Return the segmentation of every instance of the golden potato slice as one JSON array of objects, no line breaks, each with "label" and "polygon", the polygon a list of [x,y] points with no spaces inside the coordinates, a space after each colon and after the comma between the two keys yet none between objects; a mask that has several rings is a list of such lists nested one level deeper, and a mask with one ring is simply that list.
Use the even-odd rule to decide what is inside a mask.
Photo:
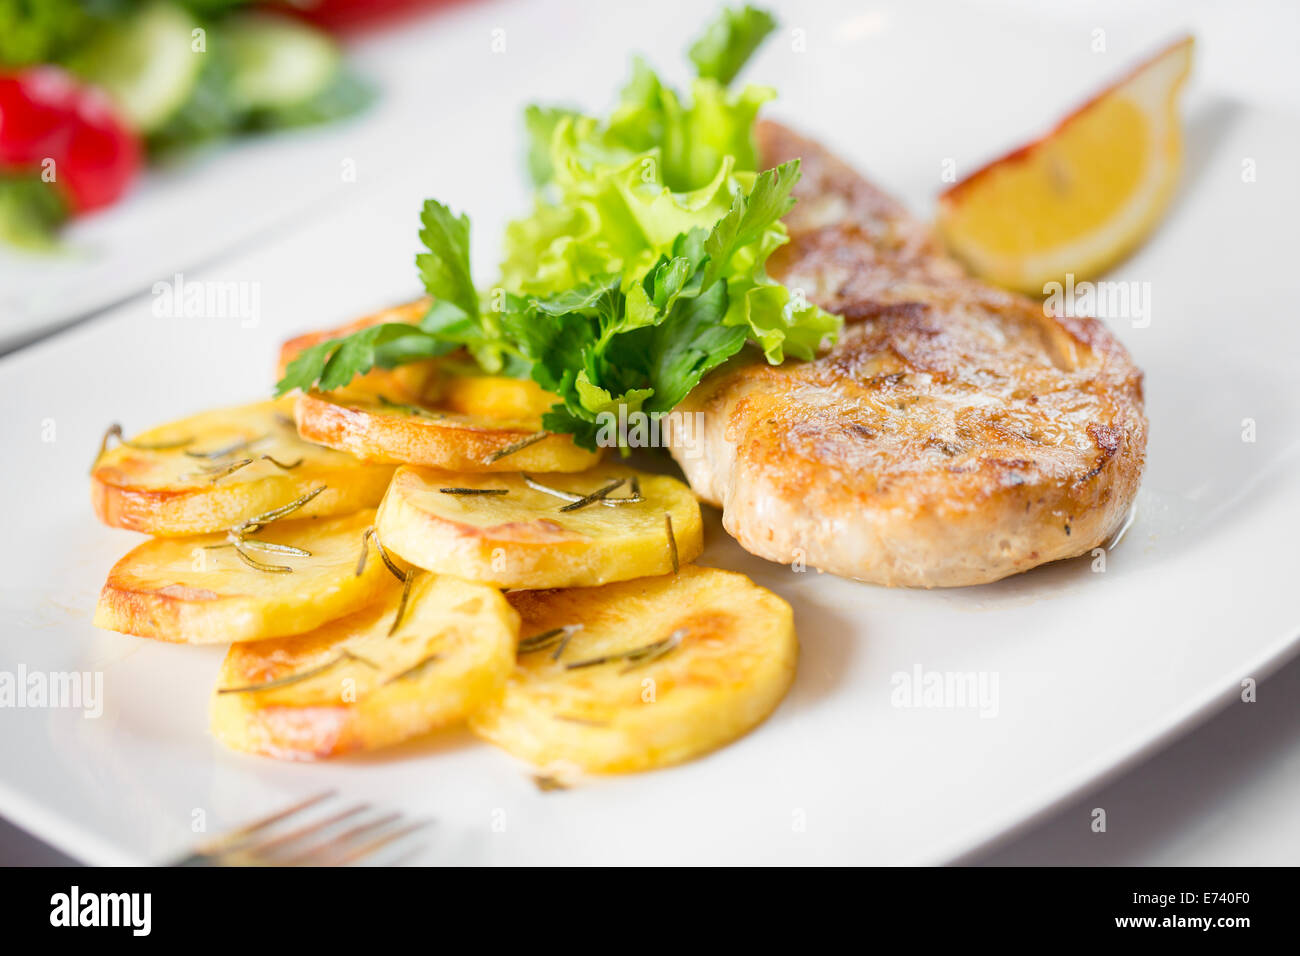
[{"label": "golden potato slice", "polygon": [[307,759],[382,747],[461,721],[468,713],[498,695],[512,666],[519,618],[497,590],[455,578],[416,573],[396,631],[390,634],[402,604],[396,596],[311,632],[271,642],[233,645],[224,663],[210,709],[213,734],[230,748],[282,758]]},{"label": "golden potato slice", "polygon": [[558,402],[558,396],[547,391],[531,380],[482,375],[444,374],[439,381],[436,403],[440,408],[468,416],[481,416],[495,419],[540,421],[542,415]]},{"label": "golden potato slice", "polygon": [[414,565],[440,573],[449,573],[505,588],[586,587],[668,572],[700,555],[703,546],[700,508],[689,487],[674,478],[643,473],[617,465],[601,465],[579,474],[459,473],[404,466],[397,471],[379,511],[376,527],[385,546]]},{"label": "golden potato slice", "polygon": [[[375,369],[352,380],[346,388],[405,402],[415,402],[464,415],[504,419],[538,419],[558,401],[558,397],[529,380],[484,375],[474,372],[474,363],[462,349],[441,358],[409,363],[389,370]],[[290,362],[306,349],[329,340],[341,338],[378,324],[393,323],[417,324],[429,310],[431,300],[426,297],[373,313],[335,328],[306,333],[282,343],[277,366],[277,379],[283,378]]]},{"label": "golden potato slice", "polygon": [[[377,324],[393,323],[416,324],[427,314],[430,304],[429,298],[422,298],[414,301],[379,311],[332,329],[303,334],[287,341],[282,345],[277,365],[277,380],[283,378],[290,362],[306,349],[326,341],[343,337]],[[353,379],[352,386],[383,393],[394,399],[405,401],[421,401],[437,395],[439,374],[439,360],[431,359],[399,366],[391,370],[377,369]]]},{"label": "golden potato slice", "polygon": [[291,398],[210,411],[154,428],[100,454],[92,470],[92,503],[97,516],[106,524],[161,536],[202,534],[225,530],[249,517],[284,505],[319,487],[325,486],[295,517],[313,517],[343,514],[378,505],[394,469],[389,465],[363,463],[346,454],[301,440],[290,416]]},{"label": "golden potato slice", "polygon": [[[226,535],[151,539],[132,550],[113,567],[99,599],[93,623],[102,628],[167,641],[198,644],[261,640],[306,631],[353,612],[401,586],[379,558],[367,561],[361,574],[357,574],[363,534],[375,518],[373,509],[338,518],[279,521],[249,536],[237,551]],[[249,561],[266,567],[291,568],[290,572],[257,569]],[[309,556],[283,551],[284,546],[310,552]],[[263,542],[281,546],[270,551]]]},{"label": "golden potato slice", "polygon": [[578,447],[568,435],[543,432],[538,417],[504,418],[462,414],[440,407],[400,403],[390,396],[372,394],[363,389],[349,388],[327,393],[313,392],[299,395],[294,409],[299,433],[305,439],[350,453],[366,461],[415,464],[460,471],[500,471],[525,470],[566,472],[581,471],[598,462],[601,454]]},{"label": "golden potato slice", "polygon": [[685,761],[734,740],[756,726],[774,710],[794,679],[798,650],[790,605],[740,574],[690,565],[678,574],[641,579],[593,588],[515,592],[508,597],[522,618],[518,662],[501,697],[470,718],[476,733],[519,757],[538,765],[574,765],[589,772],[624,772],[651,769]]}]

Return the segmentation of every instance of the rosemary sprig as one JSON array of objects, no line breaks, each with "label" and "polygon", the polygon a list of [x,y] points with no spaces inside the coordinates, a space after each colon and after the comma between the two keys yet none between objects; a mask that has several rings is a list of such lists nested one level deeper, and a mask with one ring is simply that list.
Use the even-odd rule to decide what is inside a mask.
[{"label": "rosemary sprig", "polygon": [[451,495],[476,496],[483,495],[491,496],[504,495],[509,493],[508,489],[487,488],[481,489],[477,488],[455,487],[445,487],[439,489],[440,493]]},{"label": "rosemary sprig", "polygon": [[231,547],[242,562],[250,568],[267,573],[292,573],[293,568],[285,565],[272,565],[258,561],[250,556],[244,549],[248,547],[258,550],[309,557],[311,552],[291,546],[249,538],[248,535],[259,531],[266,525],[302,507],[327,488],[321,485],[292,502],[269,511],[249,518],[231,528],[227,533],[227,540],[224,544],[207,546],[211,549]]},{"label": "rosemary sprig", "polygon": [[400,581],[404,581],[406,574],[396,564],[389,555],[379,538],[376,529],[372,526],[363,531],[362,542],[362,548],[355,574],[358,578],[363,572],[366,566],[368,553],[368,543],[372,538],[380,555],[389,571]]},{"label": "rosemary sprig", "polygon": [[674,575],[678,574],[680,569],[679,559],[679,555],[672,522],[671,513],[665,511],[665,522],[668,546],[672,570]]},{"label": "rosemary sprig", "polygon": [[416,573],[416,568],[411,568],[405,575],[402,592],[393,622],[388,632],[389,637],[394,635],[402,622],[406,612],[412,583]]},{"label": "rosemary sprig", "polygon": [[297,683],[325,672],[346,660],[353,660],[374,668],[378,667],[374,663],[347,650],[343,650],[335,657],[317,666],[265,682],[228,688],[218,688],[216,693],[222,694],[264,691]]},{"label": "rosemary sprig", "polygon": [[626,482],[626,478],[618,478],[585,496],[560,507],[559,512],[569,512],[581,509],[606,498],[610,493]]},{"label": "rosemary sprig", "polygon": [[663,639],[640,647],[567,664],[565,670],[573,670],[622,661],[630,662],[630,666],[624,669],[621,674],[638,667],[646,665],[665,656],[678,646],[687,633],[687,629],[679,628]]},{"label": "rosemary sprig", "polygon": [[[521,476],[528,487],[568,502],[578,502],[583,496],[565,491],[543,484],[527,474],[520,472]],[[621,505],[639,503],[643,500],[640,491],[639,481],[635,476],[632,480],[632,495],[627,497],[613,498],[607,497],[600,499],[598,503],[610,507],[617,507]]]},{"label": "rosemary sprig", "polygon": [[431,664],[440,659],[441,655],[437,653],[432,653],[422,659],[410,667],[386,679],[383,683],[385,685],[404,679],[411,677],[421,672]]},{"label": "rosemary sprig", "polygon": [[235,453],[246,449],[269,438],[268,434],[246,439],[242,439],[224,447],[207,451],[196,451],[188,450],[182,453],[189,457],[211,460],[227,457]]},{"label": "rosemary sprig", "polygon": [[327,485],[321,485],[293,501],[261,514],[248,518],[232,529],[232,533],[237,534],[240,538],[245,534],[258,531],[267,524],[279,519],[301,508],[326,489]]},{"label": "rosemary sprig", "polygon": [[546,438],[549,433],[545,431],[541,431],[493,452],[485,459],[485,463],[490,464],[510,455],[514,454]]},{"label": "rosemary sprig", "polygon": [[123,431],[120,423],[111,423],[101,441],[100,449],[92,464],[92,469],[108,451],[110,439],[116,438],[120,444],[136,450],[149,451],[165,451],[183,447],[191,443],[195,440],[192,436],[165,442],[153,442],[149,443],[132,440],[128,440],[123,437]]}]

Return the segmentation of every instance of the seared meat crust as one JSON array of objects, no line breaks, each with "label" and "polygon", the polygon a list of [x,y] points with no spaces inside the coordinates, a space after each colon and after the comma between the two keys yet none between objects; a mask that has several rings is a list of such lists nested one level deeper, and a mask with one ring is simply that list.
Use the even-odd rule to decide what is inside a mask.
[{"label": "seared meat crust", "polygon": [[978,584],[1088,551],[1106,541],[1130,511],[1142,473],[1147,435],[1140,373],[1116,338],[1096,319],[1046,317],[1040,304],[970,278],[935,245],[928,228],[826,151],[777,124],[763,123],[758,132],[764,168],[798,156],[804,163],[797,204],[786,220],[792,239],[770,262],[772,276],[847,319],[841,342],[815,361],[772,367],[745,356],[712,373],[682,404],[680,411],[703,413],[702,434],[672,450],[698,496],[722,508],[724,526],[748,551],[780,563],[798,563],[878,584],[928,587]]}]

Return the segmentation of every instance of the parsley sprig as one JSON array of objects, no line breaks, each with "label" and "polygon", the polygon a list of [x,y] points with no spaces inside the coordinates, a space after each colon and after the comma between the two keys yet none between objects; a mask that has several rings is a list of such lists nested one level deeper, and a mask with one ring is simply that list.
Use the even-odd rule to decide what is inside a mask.
[{"label": "parsley sprig", "polygon": [[[734,98],[724,89],[773,25],[769,15],[749,8],[727,12],[691,50],[700,74],[694,88],[696,111],[641,66],[608,124],[566,110],[530,111],[530,170],[541,186],[535,215],[512,225],[506,274],[527,276],[484,295],[475,286],[470,266],[470,219],[431,199],[423,207],[417,268],[434,305],[418,324],[382,324],[310,347],[290,363],[276,394],[298,389],[336,389],[368,371],[466,349],[487,373],[529,377],[559,398],[542,420],[546,430],[572,434],[580,445],[594,449],[602,413],[670,411],[706,374],[753,342],[773,364],[789,356],[807,359],[839,330],[839,319],[809,304],[766,276],[763,263],[787,238],[780,220],[793,205],[798,159],[760,173],[743,168],[752,149],[753,112],[769,94],[750,87]],[[675,162],[674,178],[689,182],[684,193],[645,178],[645,171],[668,163],[667,142],[680,157],[682,144],[713,137],[728,126],[714,145],[741,143],[721,158],[711,178],[686,175],[691,163]],[[653,142],[633,142],[646,129],[658,130]]]}]

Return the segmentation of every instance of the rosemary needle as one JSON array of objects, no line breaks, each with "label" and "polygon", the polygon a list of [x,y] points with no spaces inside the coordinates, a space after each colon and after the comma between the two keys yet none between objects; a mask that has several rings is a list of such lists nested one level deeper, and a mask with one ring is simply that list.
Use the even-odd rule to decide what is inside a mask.
[{"label": "rosemary needle", "polygon": [[620,673],[626,674],[630,671],[649,664],[661,658],[676,648],[688,633],[686,628],[679,628],[662,641],[643,649],[644,652],[638,652],[625,656],[630,663]]},{"label": "rosemary needle", "polygon": [[570,625],[565,628],[565,632],[563,636],[558,642],[555,649],[551,655],[551,660],[558,662],[568,645],[574,634],[582,628],[581,624]]},{"label": "rosemary needle", "polygon": [[582,624],[572,624],[556,628],[531,636],[520,641],[517,650],[517,654],[525,654],[556,648],[552,656],[552,660],[557,660],[567,646],[573,635],[582,629]]},{"label": "rosemary needle", "polygon": [[194,440],[193,436],[164,442],[142,442],[135,440],[128,440],[123,437],[123,431],[120,423],[112,423],[106,431],[101,441],[101,445],[93,464],[97,464],[107,452],[110,439],[116,438],[121,445],[137,450],[146,451],[165,451],[180,448],[192,443]]},{"label": "rosemary needle", "polygon": [[670,559],[673,574],[678,574],[680,569],[679,560],[679,555],[672,522],[671,513],[665,512],[665,522]]},{"label": "rosemary needle", "polygon": [[247,519],[235,527],[232,532],[241,535],[246,532],[255,531],[263,526],[287,515],[301,508],[322,492],[326,490],[327,486],[323,484],[287,504]]},{"label": "rosemary needle", "polygon": [[520,641],[517,650],[520,655],[546,649],[558,641],[565,628],[559,627],[531,636]]},{"label": "rosemary needle", "polygon": [[273,689],[279,687],[302,681],[324,672],[340,663],[345,658],[340,655],[320,665],[263,683],[217,689],[218,694],[240,693]]},{"label": "rosemary needle", "polygon": [[393,622],[388,632],[389,637],[393,636],[397,631],[405,615],[409,598],[412,583],[417,571],[413,567],[405,575],[402,592]]},{"label": "rosemary needle", "polygon": [[[253,463],[253,459],[245,458],[226,464],[219,464],[208,466],[202,466],[198,472],[182,475],[180,479],[187,479],[205,475],[211,476],[211,482],[215,483],[241,469]],[[262,455],[259,460],[268,461],[282,470],[291,470],[302,464],[304,459],[300,458],[292,463],[283,463],[270,455]]]},{"label": "rosemary needle", "polygon": [[491,464],[503,458],[516,453],[538,442],[547,437],[549,433],[545,431],[541,431],[493,452],[486,458],[485,463]]},{"label": "rosemary needle", "polygon": [[198,477],[209,477],[209,481],[214,484],[228,476],[252,463],[252,459],[245,458],[224,465],[204,466],[198,471],[180,476],[181,480],[186,480]]},{"label": "rosemary needle", "polygon": [[618,478],[585,496],[562,506],[559,510],[563,512],[569,512],[581,509],[606,498],[608,494],[626,482],[626,478]]},{"label": "rosemary needle", "polygon": [[228,688],[218,688],[216,693],[221,694],[240,693],[269,690],[299,682],[321,674],[346,660],[354,660],[373,668],[378,667],[374,663],[344,649],[335,657],[317,666],[265,682]]},{"label": "rosemary needle", "polygon": [[358,577],[363,573],[367,562],[368,548],[368,542],[373,539],[377,549],[388,570],[400,581],[404,581],[406,575],[391,558],[377,535],[376,529],[372,526],[366,529],[362,537],[362,548],[355,574]]},{"label": "rosemary needle", "polygon": [[635,667],[650,663],[669,653],[679,645],[688,631],[684,628],[679,628],[666,638],[626,651],[612,653],[594,658],[567,664],[565,670],[573,670],[622,661],[632,662],[632,666],[624,669],[623,674]]},{"label": "rosemary needle", "polygon": [[291,470],[301,465],[304,460],[302,457],[291,463],[283,463],[271,455],[262,455],[260,460],[268,461],[277,467],[283,470]]},{"label": "rosemary needle", "polygon": [[370,533],[374,530],[368,527],[363,533],[361,550],[354,576],[359,577],[363,574],[367,563]]},{"label": "rosemary needle", "polygon": [[422,671],[431,664],[440,659],[441,655],[434,653],[425,657],[410,667],[388,678],[382,683],[386,684],[411,677]]},{"label": "rosemary needle", "polygon": [[242,439],[224,447],[207,451],[196,451],[188,450],[184,452],[186,456],[211,460],[226,457],[267,439],[270,435],[262,435],[247,439]]},{"label": "rosemary needle", "polygon": [[254,559],[241,548],[242,538],[240,543],[232,543],[233,549],[238,557],[247,565],[256,570],[271,573],[290,573],[294,570],[289,566],[265,564]]},{"label": "rosemary needle", "polygon": [[487,488],[445,487],[439,489],[440,493],[451,495],[476,496],[485,495],[489,496],[504,495],[509,493],[508,489]]},{"label": "rosemary needle", "polygon": [[[529,475],[521,472],[521,476],[526,485],[534,490],[544,493],[568,502],[577,502],[584,496],[564,491],[541,483]],[[638,477],[632,477],[632,495],[627,497],[615,498],[604,497],[599,500],[599,504],[610,507],[617,507],[622,505],[640,503],[642,500]]]},{"label": "rosemary needle", "polygon": [[566,501],[577,501],[581,496],[554,488],[543,484],[537,481],[527,474],[520,472],[521,476],[527,486],[532,489],[545,493]]},{"label": "rosemary needle", "polygon": [[256,550],[294,555],[304,557],[310,557],[312,552],[294,546],[245,537],[239,539],[239,545]]}]

